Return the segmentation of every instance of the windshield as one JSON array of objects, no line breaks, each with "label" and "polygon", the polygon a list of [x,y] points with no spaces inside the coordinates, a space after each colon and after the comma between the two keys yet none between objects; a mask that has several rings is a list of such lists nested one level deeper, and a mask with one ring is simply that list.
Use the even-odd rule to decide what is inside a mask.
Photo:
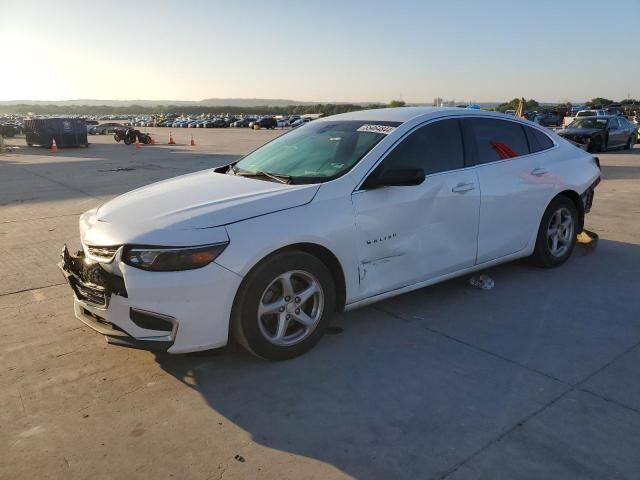
[{"label": "windshield", "polygon": [[578,112],[576,116],[579,117],[597,116],[597,112],[593,111],[580,111],[582,112]]},{"label": "windshield", "polygon": [[342,175],[354,166],[368,152],[400,123],[396,122],[356,121],[321,121],[311,122],[276,139],[247,156],[235,165],[235,170],[240,173],[249,173],[266,172],[291,177],[293,183],[300,183],[304,178],[308,181],[325,181]]},{"label": "windshield", "polygon": [[577,119],[570,123],[568,127],[571,128],[588,128],[601,129],[606,128],[607,122],[607,118],[600,118],[591,117],[585,118]]}]

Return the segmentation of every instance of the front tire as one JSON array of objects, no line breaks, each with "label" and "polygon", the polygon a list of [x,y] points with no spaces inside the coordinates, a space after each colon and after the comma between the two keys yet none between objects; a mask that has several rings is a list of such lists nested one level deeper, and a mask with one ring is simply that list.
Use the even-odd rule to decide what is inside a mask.
[{"label": "front tire", "polygon": [[630,136],[628,141],[625,147],[626,150],[632,150],[634,146],[636,140],[635,136]]},{"label": "front tire", "polygon": [[547,208],[540,223],[534,252],[530,259],[534,265],[544,268],[552,268],[560,265],[566,261],[572,253],[576,240],[578,221],[578,213],[575,204],[568,197],[560,196],[553,200]]},{"label": "front tire", "polygon": [[321,338],[328,324],[336,302],[335,286],[331,274],[327,268],[318,258],[301,251],[287,251],[269,257],[248,274],[243,283],[235,300],[231,321],[231,328],[234,338],[250,352],[265,359],[279,361],[293,358],[310,350]]}]

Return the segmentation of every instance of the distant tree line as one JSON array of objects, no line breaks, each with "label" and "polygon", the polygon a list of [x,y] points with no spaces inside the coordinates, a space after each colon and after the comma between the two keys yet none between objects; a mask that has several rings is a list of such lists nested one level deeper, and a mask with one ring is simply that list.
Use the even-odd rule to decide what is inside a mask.
[{"label": "distant tree line", "polygon": [[[520,102],[520,98],[515,98],[510,101],[499,105],[494,109],[503,113],[508,110],[517,110]],[[534,110],[539,107],[539,103],[535,100],[531,99],[527,100],[525,99],[525,111]]]},{"label": "distant tree line", "polygon": [[215,114],[223,113],[228,114],[285,115],[322,114],[326,116],[360,110],[378,108],[404,106],[406,102],[394,100],[387,104],[337,104],[333,103],[309,105],[295,105],[279,107],[265,106],[248,107],[226,106],[217,106],[213,107],[199,106],[162,105],[150,107],[137,105],[119,106],[57,105],[53,104],[43,105],[28,105],[24,104],[12,105],[0,105],[0,113],[24,114],[31,113],[35,114],[107,115],[147,114],[154,114],[158,115],[171,113],[190,114],[210,113]]},{"label": "distant tree line", "polygon": [[[633,99],[625,99],[619,102],[614,101],[603,97],[597,97],[585,102],[585,105],[590,108],[605,108],[614,104],[618,104],[626,107],[625,110],[632,110],[640,108],[640,101]],[[567,102],[551,105],[541,105],[536,100],[530,99],[525,101],[525,110],[528,111],[543,108],[553,109],[559,111],[569,111],[573,105],[571,102]],[[496,110],[502,112],[509,110],[517,110],[520,100],[521,99],[515,98],[509,102],[503,103],[494,108]]]}]

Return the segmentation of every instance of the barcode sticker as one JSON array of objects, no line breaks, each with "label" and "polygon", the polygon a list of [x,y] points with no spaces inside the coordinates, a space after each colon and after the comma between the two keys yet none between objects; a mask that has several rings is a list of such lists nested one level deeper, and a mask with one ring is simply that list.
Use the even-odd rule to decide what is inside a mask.
[{"label": "barcode sticker", "polygon": [[364,124],[356,130],[359,132],[365,132],[382,134],[387,135],[394,131],[396,127],[382,125],[368,124]]}]

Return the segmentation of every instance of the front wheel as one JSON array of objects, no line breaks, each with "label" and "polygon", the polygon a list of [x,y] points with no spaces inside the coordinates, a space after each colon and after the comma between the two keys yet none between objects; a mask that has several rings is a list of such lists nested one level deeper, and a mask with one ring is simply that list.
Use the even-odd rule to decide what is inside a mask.
[{"label": "front wheel", "polygon": [[575,245],[578,225],[578,213],[575,205],[570,199],[564,196],[559,196],[551,202],[544,214],[539,227],[534,253],[530,258],[535,265],[545,268],[550,268],[558,266],[565,262],[571,254]]},{"label": "front wheel", "polygon": [[286,360],[305,353],[320,340],[334,310],[336,298],[334,282],[328,269],[319,259],[307,253],[299,251],[291,251],[274,255],[257,266],[245,279],[234,302],[231,327],[235,339],[249,351],[260,357],[270,360]]},{"label": "front wheel", "polygon": [[632,150],[636,140],[635,136],[630,136],[625,147],[626,150]]}]

